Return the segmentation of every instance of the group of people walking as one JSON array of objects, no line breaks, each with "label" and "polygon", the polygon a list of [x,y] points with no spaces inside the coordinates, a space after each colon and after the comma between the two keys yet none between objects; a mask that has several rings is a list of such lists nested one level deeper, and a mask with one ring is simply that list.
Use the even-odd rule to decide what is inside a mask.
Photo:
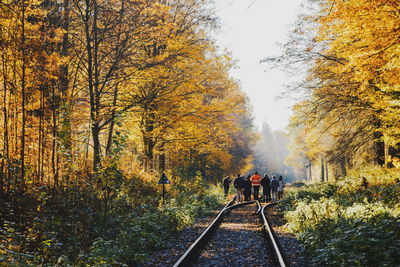
[{"label": "group of people walking", "polygon": [[[246,178],[238,174],[236,178],[231,180],[230,177],[224,177],[223,182],[225,196],[227,196],[229,189],[230,184],[233,180],[233,184],[236,191],[236,199],[238,202],[247,201],[251,201],[251,196],[253,193],[253,199],[256,200],[265,201],[263,202],[275,201],[283,198],[283,189],[285,185],[282,176],[277,179],[275,175],[270,179],[266,173],[262,178],[256,171],[253,175],[248,175]],[[263,189],[261,196],[259,198],[260,187]]]}]

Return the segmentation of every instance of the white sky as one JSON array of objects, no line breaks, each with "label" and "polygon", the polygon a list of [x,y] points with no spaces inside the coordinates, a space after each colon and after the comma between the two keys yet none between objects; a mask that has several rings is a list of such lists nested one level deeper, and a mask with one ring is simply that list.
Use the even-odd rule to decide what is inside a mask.
[{"label": "white sky", "polygon": [[284,43],[290,30],[290,24],[294,22],[302,0],[216,0],[216,12],[220,19],[221,29],[216,36],[217,44],[221,49],[225,48],[232,53],[233,58],[238,60],[238,64],[239,68],[232,71],[232,76],[241,81],[242,90],[247,94],[253,107],[254,123],[260,130],[264,120],[267,122],[273,130],[284,129],[288,124],[288,120],[291,114],[290,106],[295,102],[289,99],[277,99],[277,96],[285,90],[285,84],[288,84],[292,78],[287,77],[284,72],[278,70],[274,70],[266,72],[266,67],[259,63],[261,59],[267,57],[280,54],[280,50],[277,43]]}]

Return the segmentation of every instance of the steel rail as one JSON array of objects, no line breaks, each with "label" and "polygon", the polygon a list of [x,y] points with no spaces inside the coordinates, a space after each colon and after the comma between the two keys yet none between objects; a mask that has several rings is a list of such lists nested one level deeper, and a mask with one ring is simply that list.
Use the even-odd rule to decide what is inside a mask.
[{"label": "steel rail", "polygon": [[185,266],[190,266],[190,260],[194,258],[196,255],[206,243],[208,238],[211,236],[212,232],[216,230],[220,223],[224,214],[228,211],[237,207],[250,204],[256,203],[258,207],[256,214],[260,214],[261,219],[263,223],[263,229],[265,236],[269,242],[269,247],[272,247],[272,253],[271,258],[273,259],[275,266],[286,267],[287,265],[279,246],[276,241],[269,223],[265,214],[266,208],[270,207],[277,204],[277,202],[272,203],[262,206],[259,201],[252,201],[242,202],[237,204],[233,204],[235,200],[235,196],[229,203],[224,206],[213,221],[192,244],[179,259],[175,262],[174,267]]},{"label": "steel rail", "polygon": [[212,233],[219,225],[225,212],[229,211],[231,209],[241,206],[249,204],[255,203],[255,201],[249,201],[236,204],[233,205],[236,197],[234,197],[228,204],[224,206],[210,225],[203,232],[192,244],[179,259],[175,263],[172,267],[186,266],[190,265],[190,260],[195,257],[195,256],[201,249],[205,245],[206,241]]},{"label": "steel rail", "polygon": [[258,200],[257,199],[256,203],[258,207],[258,209],[256,213],[257,214],[259,214],[261,212],[262,208],[262,206]]},{"label": "steel rail", "polygon": [[246,202],[237,203],[237,204],[226,207],[224,211],[225,211],[241,206],[255,203],[257,201],[244,201]]},{"label": "steel rail", "polygon": [[[287,266],[286,261],[284,258],[280,248],[274,237],[272,229],[266,216],[265,215],[266,208],[272,207],[272,206],[277,204],[277,202],[273,202],[275,203],[269,203],[262,207],[260,215],[262,219],[263,223],[263,230],[264,230],[269,241],[273,251],[273,256],[274,262],[276,266],[285,267]],[[257,204],[259,207],[261,206],[259,202],[257,200]]]}]

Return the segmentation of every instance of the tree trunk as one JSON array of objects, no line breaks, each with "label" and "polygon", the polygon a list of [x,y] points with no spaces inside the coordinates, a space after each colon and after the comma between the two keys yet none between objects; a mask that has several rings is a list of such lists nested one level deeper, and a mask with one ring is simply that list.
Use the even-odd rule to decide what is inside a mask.
[{"label": "tree trunk", "polygon": [[[64,161],[63,167],[64,171],[63,177],[65,177],[65,182],[68,186],[71,172],[71,165],[73,160],[72,156],[71,117],[71,108],[68,95],[69,89],[68,64],[63,64],[60,68],[60,89],[62,97],[61,114],[61,127],[60,135],[63,149]],[[70,0],[64,0],[63,5],[63,11],[62,24],[61,26],[64,32],[61,49],[61,56],[66,58],[69,54],[69,33],[70,11]]]},{"label": "tree trunk", "polygon": [[346,176],[347,174],[346,164],[346,160],[344,157],[340,162],[341,171],[342,171],[341,175]]},{"label": "tree trunk", "polygon": [[101,159],[101,152],[100,141],[99,134],[100,136],[100,131],[98,123],[94,123],[96,122],[92,123],[92,128],[93,148],[93,172],[97,173],[98,170],[100,165]]},{"label": "tree trunk", "polygon": [[[118,84],[117,82],[114,86],[113,98],[112,107],[111,119],[110,124],[107,142],[106,149],[106,154],[108,157],[111,156],[113,137],[113,134],[115,122],[115,109],[117,104],[118,94]],[[121,0],[121,8],[119,14],[119,24],[122,24],[122,20],[125,7],[125,0]],[[118,33],[116,40],[116,46],[117,48],[120,41],[121,32],[119,30]],[[115,58],[118,58],[118,49],[116,49],[115,54]],[[116,80],[118,80],[118,76],[117,74]]]},{"label": "tree trunk", "polygon": [[377,165],[384,166],[385,164],[385,147],[384,142],[380,141],[375,141],[375,153],[376,151],[375,157],[375,161]]},{"label": "tree trunk", "polygon": [[382,124],[381,123],[378,119],[374,124],[376,131],[374,132],[374,136],[375,156],[375,164],[382,166],[385,165],[385,145],[383,141],[382,140],[383,134],[376,129],[379,129],[380,128]]},{"label": "tree trunk", "polygon": [[387,167],[391,167],[389,166],[390,164],[390,152],[389,154],[390,147],[385,141],[384,143],[384,166]]},{"label": "tree trunk", "polygon": [[321,155],[321,164],[320,162],[321,166],[321,177],[320,181],[323,182],[325,181],[325,170],[324,172],[325,168],[324,159],[323,155]]},{"label": "tree trunk", "polygon": [[25,137],[26,113],[25,109],[26,101],[26,84],[25,86],[26,80],[26,54],[25,43],[26,39],[25,34],[25,0],[22,0],[22,5],[21,28],[21,41],[22,63],[21,86],[21,92],[22,96],[21,107],[22,118],[21,133],[21,146],[20,150],[21,172],[21,182],[23,183],[25,180]]},{"label": "tree trunk", "polygon": [[[53,121],[52,124],[52,150],[52,171],[54,184],[54,188],[58,188],[59,178],[57,159],[57,142],[56,142],[58,138],[57,134],[58,130],[57,123],[57,113],[56,109],[53,109],[52,116]],[[55,93],[54,86],[53,88],[53,99],[55,95]]]},{"label": "tree trunk", "polygon": [[[85,15],[88,19],[84,21],[85,25],[85,30],[86,42],[88,86],[90,102],[90,108],[91,130],[93,142],[93,163],[92,170],[95,174],[98,170],[101,159],[101,153],[100,140],[99,136],[100,134],[99,121],[98,123],[99,115],[99,98],[100,96],[98,90],[97,78],[98,76],[97,61],[96,53],[97,33],[96,25],[97,15],[97,5],[96,1],[93,1],[93,7],[94,12],[93,17],[93,27],[90,27],[89,19],[91,16],[91,1],[86,0],[86,6]],[[91,35],[92,31],[94,35],[93,39]]]},{"label": "tree trunk", "polygon": [[109,130],[107,143],[106,148],[106,154],[108,157],[111,156],[112,142],[113,133],[115,121],[115,110],[117,102],[118,89],[118,85],[116,84],[114,89],[113,98],[112,108],[111,119]]},{"label": "tree trunk", "polygon": [[[16,88],[14,88],[12,101],[13,99],[13,104],[10,108],[10,114],[12,114],[12,118],[11,119],[12,123],[11,128],[13,132],[13,138],[12,154],[13,154],[15,158],[16,156],[19,152],[18,143],[19,139],[18,138],[18,108],[17,106],[19,102],[18,96]],[[15,59],[13,62],[13,71],[12,69],[13,76],[13,80],[16,84],[17,79],[16,74],[17,76],[17,64]],[[13,174],[15,181],[14,181],[16,184],[18,177],[19,174],[15,173]],[[11,99],[11,94],[10,96],[10,101]],[[11,110],[12,107],[12,112]]]},{"label": "tree trunk", "polygon": [[[90,141],[91,131],[88,129],[86,133],[87,133],[87,136],[85,138],[85,144],[84,148],[85,146],[84,155],[84,170],[86,171],[88,168],[89,152],[89,145]],[[91,125],[90,128],[91,130]]]},{"label": "tree trunk", "polygon": [[150,107],[147,107],[144,116],[145,116],[142,122],[142,131],[144,144],[145,166],[146,171],[148,171],[153,168],[154,146],[155,148],[156,143],[153,137],[154,123],[155,119],[155,115]]},{"label": "tree trunk", "polygon": [[307,171],[307,175],[310,182],[312,182],[312,162],[310,158],[306,157],[307,162],[308,160],[307,166],[308,170]]},{"label": "tree trunk", "polygon": [[[41,178],[40,183],[44,183],[44,174],[45,174],[44,170],[45,160],[44,161],[45,152],[44,154],[45,148],[45,132],[44,132],[42,138],[41,155],[41,163],[40,168]],[[42,130],[44,131],[44,129]]]},{"label": "tree trunk", "polygon": [[39,117],[38,136],[38,141],[37,160],[37,182],[40,182],[42,179],[41,168],[42,170],[41,164],[42,166],[42,157],[41,159],[42,154],[42,150],[43,142],[42,144],[43,138],[43,115],[44,109],[43,104],[44,96],[43,90],[40,90],[40,100]]},{"label": "tree trunk", "polygon": [[163,142],[160,146],[159,151],[159,162],[158,167],[159,165],[159,170],[160,172],[164,172],[166,167],[166,158],[164,144]]},{"label": "tree trunk", "polygon": [[145,151],[144,156],[145,156],[144,163],[145,170],[148,171],[152,169],[153,169],[153,164],[154,148],[155,144],[151,137],[147,136],[143,136],[144,142],[144,147]]},{"label": "tree trunk", "polygon": [[329,165],[328,167],[328,163],[325,159],[325,181],[329,181],[329,173],[328,169]]},{"label": "tree trunk", "polygon": [[3,73],[3,154],[4,152],[3,159],[3,165],[1,170],[3,174],[0,183],[1,190],[3,188],[5,181],[8,181],[8,171],[10,167],[9,164],[9,143],[8,122],[7,100],[7,90],[8,86],[7,71],[7,65],[4,53],[3,53],[2,57]]}]

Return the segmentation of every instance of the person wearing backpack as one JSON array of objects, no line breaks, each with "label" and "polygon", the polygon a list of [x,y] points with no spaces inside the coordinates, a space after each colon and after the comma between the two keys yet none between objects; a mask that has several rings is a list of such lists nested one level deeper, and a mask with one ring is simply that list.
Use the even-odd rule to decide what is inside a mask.
[{"label": "person wearing backpack", "polygon": [[272,178],[270,186],[271,187],[272,201],[276,201],[277,199],[277,193],[279,185],[279,183],[274,174],[272,177]]},{"label": "person wearing backpack", "polygon": [[267,174],[265,173],[263,178],[261,180],[261,185],[263,188],[263,194],[262,199],[264,202],[268,202],[271,201],[271,190],[270,183],[271,181]]},{"label": "person wearing backpack", "polygon": [[278,180],[279,184],[278,189],[278,199],[282,199],[283,197],[283,191],[285,184],[283,180],[283,177],[281,176],[279,176]]},{"label": "person wearing backpack", "polygon": [[223,181],[224,193],[225,197],[227,197],[229,190],[230,183],[231,181],[230,176],[229,178],[228,176],[224,178]]},{"label": "person wearing backpack", "polygon": [[250,180],[251,176],[249,174],[246,179],[244,181],[244,191],[243,189],[244,199],[246,201],[250,201],[251,199],[251,193],[252,185]]},{"label": "person wearing backpack", "polygon": [[234,181],[234,186],[236,190],[236,200],[237,202],[241,202],[243,201],[243,197],[244,181],[243,177],[238,174]]}]

